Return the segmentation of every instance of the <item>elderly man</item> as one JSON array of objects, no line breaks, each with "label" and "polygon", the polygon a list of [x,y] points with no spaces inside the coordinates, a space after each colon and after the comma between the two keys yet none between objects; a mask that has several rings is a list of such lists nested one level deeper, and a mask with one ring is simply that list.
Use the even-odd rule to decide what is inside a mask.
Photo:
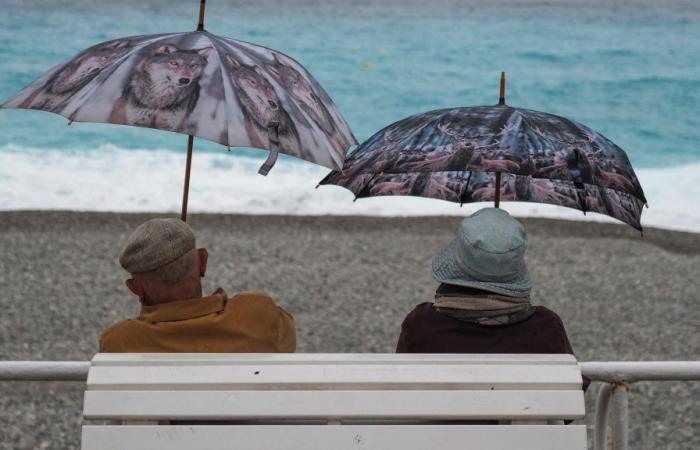
[{"label": "elderly man", "polygon": [[104,331],[100,339],[100,352],[294,352],[296,345],[293,317],[263,292],[241,292],[230,299],[220,287],[210,296],[202,297],[201,277],[206,273],[208,254],[205,248],[196,249],[194,232],[187,224],[178,219],[152,219],[139,226],[128,239],[119,259],[122,266],[132,276],[125,282],[130,291],[140,299],[141,311],[137,318],[120,321]]},{"label": "elderly man", "polygon": [[433,301],[420,304],[404,319],[396,352],[416,353],[574,353],[561,319],[556,313],[543,306],[532,306],[530,299],[531,283],[524,259],[527,243],[527,237],[523,226],[502,209],[486,208],[463,220],[457,237],[434,258],[432,266],[433,277],[440,283]]}]

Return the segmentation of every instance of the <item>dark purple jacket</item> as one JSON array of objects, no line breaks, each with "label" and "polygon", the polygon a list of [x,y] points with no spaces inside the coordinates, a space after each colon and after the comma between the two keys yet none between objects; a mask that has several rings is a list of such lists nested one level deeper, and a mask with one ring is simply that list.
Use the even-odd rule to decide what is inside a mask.
[{"label": "dark purple jacket", "polygon": [[[543,306],[537,306],[534,314],[525,320],[512,324],[493,326],[482,325],[463,321],[438,312],[430,302],[417,305],[408,315],[403,322],[396,350],[397,353],[492,353],[515,354],[529,353],[536,354],[574,354],[562,322],[557,314]],[[586,390],[590,381],[584,377],[582,387]]]},{"label": "dark purple jacket", "polygon": [[398,353],[531,353],[554,354],[560,353],[573,354],[573,350],[566,334],[562,321],[556,313],[542,306],[537,306],[534,314],[526,320],[512,324],[492,326],[482,325],[463,321],[438,312],[429,302],[417,306],[404,320],[396,351]]}]

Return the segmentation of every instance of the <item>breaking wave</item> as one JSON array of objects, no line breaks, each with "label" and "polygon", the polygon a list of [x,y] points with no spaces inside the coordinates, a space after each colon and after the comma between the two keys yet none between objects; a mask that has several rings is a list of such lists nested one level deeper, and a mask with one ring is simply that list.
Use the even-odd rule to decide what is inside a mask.
[{"label": "breaking wave", "polygon": [[[93,150],[38,149],[11,144],[0,147],[0,210],[58,210],[136,212],[180,212],[185,155],[171,150],[131,150],[107,144]],[[230,152],[194,152],[189,203],[191,212],[302,215],[360,215],[383,216],[468,215],[486,203],[463,205],[438,200],[409,197],[388,197],[363,199],[353,202],[353,194],[343,188],[332,186],[315,187],[327,173],[327,169],[290,158],[282,158],[266,178],[256,173],[263,159],[252,157],[248,151],[234,150]],[[700,162],[683,166],[657,169],[643,168],[636,171],[651,206],[642,215],[642,225],[700,233],[700,208],[696,207],[700,194]],[[614,222],[605,216],[594,214],[583,215],[578,211],[556,206],[525,203],[504,203],[503,207],[514,215]]]}]

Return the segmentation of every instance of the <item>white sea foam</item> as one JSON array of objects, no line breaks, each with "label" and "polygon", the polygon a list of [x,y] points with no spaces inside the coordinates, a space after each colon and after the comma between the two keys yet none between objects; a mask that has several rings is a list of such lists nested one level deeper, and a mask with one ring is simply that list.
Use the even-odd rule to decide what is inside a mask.
[{"label": "white sea foam", "polygon": [[[185,154],[165,150],[127,150],[108,145],[92,150],[74,151],[26,148],[10,144],[0,148],[0,210],[52,209],[88,211],[179,212],[181,201]],[[317,182],[329,171],[318,166],[289,159],[279,161],[266,178],[258,175],[257,170],[262,160],[241,155],[235,150],[230,153],[194,153],[189,204],[192,212],[263,214],[409,216],[434,215],[467,215],[486,204],[459,205],[438,200],[409,197],[364,198],[353,203],[353,194],[338,186],[322,186],[315,190]],[[650,209],[644,209],[642,225],[672,229],[700,232],[700,163],[680,167],[657,169],[639,169],[637,173],[650,203]],[[514,215],[615,222],[605,216],[594,214],[583,215],[578,211],[556,206],[525,203],[506,203],[502,206]]]}]

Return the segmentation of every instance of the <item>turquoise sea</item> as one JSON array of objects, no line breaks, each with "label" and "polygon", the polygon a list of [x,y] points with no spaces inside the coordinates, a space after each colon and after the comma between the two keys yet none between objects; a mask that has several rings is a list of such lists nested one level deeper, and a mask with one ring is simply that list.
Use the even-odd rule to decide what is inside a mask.
[{"label": "turquoise sea", "polygon": [[[386,125],[408,115],[437,108],[497,103],[499,71],[508,73],[507,103],[566,116],[596,129],[625,149],[638,173],[651,204],[646,223],[684,229],[700,229],[700,2],[684,1],[443,1],[287,1],[237,2],[208,0],[206,28],[211,32],[268,46],[283,51],[305,65],[334,99],[360,142]],[[167,132],[100,124],[75,124],[69,128],[63,117],[36,111],[0,110],[0,209],[55,208],[114,210],[177,210],[181,177],[185,137]],[[116,2],[96,1],[2,0],[0,20],[0,98],[7,98],[54,65],[95,43],[124,36],[195,29],[198,1],[132,0]],[[464,213],[457,207],[437,201],[367,200],[366,206],[351,207],[352,197],[331,186],[312,190],[326,171],[289,158],[275,168],[266,179],[253,174],[266,152],[236,149],[230,154],[218,145],[199,140],[196,147],[192,210],[283,213],[345,213],[378,214]],[[531,205],[522,213],[539,215],[542,211]],[[543,215],[570,214],[545,208]],[[221,183],[231,183],[223,196]]]}]

